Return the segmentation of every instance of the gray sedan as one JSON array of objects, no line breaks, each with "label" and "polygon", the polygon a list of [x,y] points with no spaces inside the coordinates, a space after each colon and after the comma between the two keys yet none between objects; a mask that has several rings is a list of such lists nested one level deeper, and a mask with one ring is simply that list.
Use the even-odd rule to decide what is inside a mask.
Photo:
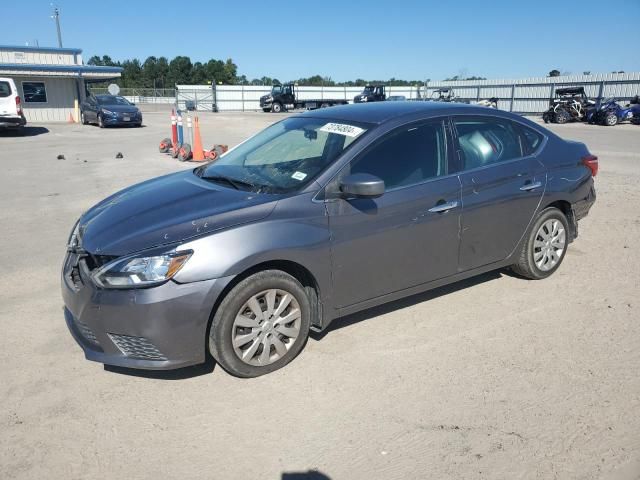
[{"label": "gray sedan", "polygon": [[88,359],[113,365],[151,369],[171,369],[204,362],[208,353],[228,372],[239,377],[255,377],[285,366],[303,349],[310,331],[321,331],[338,317],[496,269],[510,267],[517,275],[530,279],[544,279],[559,269],[569,244],[578,236],[578,221],[585,217],[595,200],[594,179],[599,163],[584,144],[564,140],[539,125],[517,115],[463,104],[424,102],[379,102],[322,109],[286,118],[245,141],[214,162],[135,185],[106,198],[81,216],[70,236],[62,271],[62,287],[67,325]]}]

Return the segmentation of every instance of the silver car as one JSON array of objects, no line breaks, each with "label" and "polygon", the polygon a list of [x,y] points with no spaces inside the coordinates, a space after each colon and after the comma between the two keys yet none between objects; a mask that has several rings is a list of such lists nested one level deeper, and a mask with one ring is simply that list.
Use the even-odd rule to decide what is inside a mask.
[{"label": "silver car", "polygon": [[209,353],[227,372],[240,377],[253,377],[274,371],[288,363],[303,349],[310,330],[321,331],[338,317],[495,269],[511,267],[520,277],[543,279],[559,269],[569,244],[578,236],[578,221],[586,216],[595,199],[594,179],[599,162],[582,143],[568,142],[529,120],[506,112],[453,103],[419,102],[381,102],[323,109],[286,118],[245,141],[213,163],[143,182],[110,196],[83,214],[73,229],[61,273],[66,323],[88,359],[113,365],[151,369],[171,369],[204,362]]}]

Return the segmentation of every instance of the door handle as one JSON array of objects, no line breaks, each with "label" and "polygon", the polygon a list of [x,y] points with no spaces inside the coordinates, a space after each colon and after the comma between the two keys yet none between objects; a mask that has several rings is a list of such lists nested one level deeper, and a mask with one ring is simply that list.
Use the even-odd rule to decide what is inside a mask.
[{"label": "door handle", "polygon": [[457,201],[453,201],[451,202],[450,202],[439,204],[429,209],[428,212],[435,213],[443,213],[454,208],[458,207],[458,203]]},{"label": "door handle", "polygon": [[534,182],[532,183],[526,184],[519,189],[522,191],[529,191],[533,190],[542,186],[542,183],[540,182]]}]

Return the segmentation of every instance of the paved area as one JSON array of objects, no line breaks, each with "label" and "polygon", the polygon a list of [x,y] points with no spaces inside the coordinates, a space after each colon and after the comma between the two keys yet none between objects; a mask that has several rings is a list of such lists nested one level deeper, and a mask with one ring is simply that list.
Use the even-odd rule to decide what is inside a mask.
[{"label": "paved area", "polygon": [[[561,270],[543,282],[528,282],[499,271],[343,319],[324,335],[312,337],[303,353],[285,369],[258,379],[240,380],[211,365],[162,374],[109,369],[86,360],[64,326],[58,278],[68,233],[79,214],[113,191],[153,176],[191,167],[157,153],[157,143],[168,131],[166,112],[147,112],[142,129],[106,129],[76,125],[40,125],[21,139],[0,133],[0,256],[3,274],[0,278],[0,479],[74,478],[189,479],[273,479],[312,478],[351,479],[551,479],[640,479],[640,257],[637,246],[640,231],[640,127],[625,125],[611,128],[581,125],[552,126],[561,136],[586,142],[601,159],[597,180],[598,202],[580,226],[580,238],[571,246]],[[201,116],[205,144],[235,143],[281,117],[262,113],[208,114]]]}]

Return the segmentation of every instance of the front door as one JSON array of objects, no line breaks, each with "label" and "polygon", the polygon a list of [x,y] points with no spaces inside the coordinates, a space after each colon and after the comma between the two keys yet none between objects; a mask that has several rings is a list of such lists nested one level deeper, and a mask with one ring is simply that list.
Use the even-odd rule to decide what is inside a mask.
[{"label": "front door", "polygon": [[350,173],[369,173],[385,181],[385,194],[375,199],[336,199],[327,201],[332,242],[332,257],[334,296],[338,308],[356,304],[381,295],[394,292],[454,274],[457,270],[460,215],[461,211],[460,184],[457,175],[448,175],[448,141],[444,121],[430,121],[407,125],[394,130],[368,148],[344,169],[333,184]]}]

